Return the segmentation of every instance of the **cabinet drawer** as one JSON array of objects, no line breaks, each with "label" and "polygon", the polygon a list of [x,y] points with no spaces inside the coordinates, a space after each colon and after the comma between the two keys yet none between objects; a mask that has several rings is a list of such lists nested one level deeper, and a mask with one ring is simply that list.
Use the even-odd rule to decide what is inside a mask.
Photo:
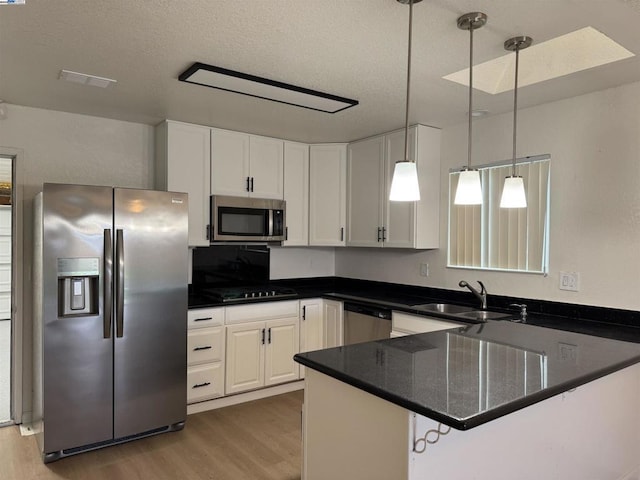
[{"label": "cabinet drawer", "polygon": [[192,367],[187,368],[187,403],[192,403],[222,396],[224,395],[224,370],[222,362],[214,362],[216,363]]},{"label": "cabinet drawer", "polygon": [[264,302],[248,305],[241,305],[230,307],[226,307],[226,324],[235,324],[249,322],[270,320],[272,319],[290,317],[299,317],[299,302],[296,300],[290,301],[282,301]]},{"label": "cabinet drawer", "polygon": [[188,329],[197,328],[201,328],[219,325],[223,325],[224,321],[225,311],[224,307],[219,307],[215,308],[193,309],[188,310]]},{"label": "cabinet drawer", "polygon": [[200,328],[188,331],[187,338],[187,360],[189,365],[191,365],[223,360],[224,338],[224,327],[220,327]]}]

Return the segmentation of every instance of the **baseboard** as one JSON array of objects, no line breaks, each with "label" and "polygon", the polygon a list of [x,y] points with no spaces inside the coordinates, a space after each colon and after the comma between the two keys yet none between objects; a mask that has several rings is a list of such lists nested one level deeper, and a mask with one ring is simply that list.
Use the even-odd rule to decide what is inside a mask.
[{"label": "baseboard", "polygon": [[206,411],[225,407],[281,394],[303,389],[304,387],[304,381],[300,380],[293,382],[274,386],[257,390],[218,398],[202,402],[191,404],[187,406],[187,414],[189,415]]}]

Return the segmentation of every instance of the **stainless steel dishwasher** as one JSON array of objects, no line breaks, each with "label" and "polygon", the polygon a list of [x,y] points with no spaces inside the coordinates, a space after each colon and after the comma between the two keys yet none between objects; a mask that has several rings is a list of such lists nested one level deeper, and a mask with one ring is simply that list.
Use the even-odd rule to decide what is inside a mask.
[{"label": "stainless steel dishwasher", "polygon": [[373,306],[344,302],[344,345],[390,338],[392,326],[391,318],[391,310]]}]

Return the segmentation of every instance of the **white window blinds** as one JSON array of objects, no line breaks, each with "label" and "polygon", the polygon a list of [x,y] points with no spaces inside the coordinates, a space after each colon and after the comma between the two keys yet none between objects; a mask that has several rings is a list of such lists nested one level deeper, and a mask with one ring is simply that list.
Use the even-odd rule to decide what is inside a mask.
[{"label": "white window blinds", "polygon": [[511,174],[511,164],[491,165],[479,168],[483,192],[483,204],[467,206],[453,205],[459,176],[459,172],[450,172],[449,207],[449,238],[448,265],[455,267],[466,267],[499,270],[511,270],[544,273],[548,272],[548,243],[550,180],[550,156],[544,155],[518,161],[517,174],[523,176],[527,200],[527,208],[513,209],[501,209],[499,206],[505,177]]}]

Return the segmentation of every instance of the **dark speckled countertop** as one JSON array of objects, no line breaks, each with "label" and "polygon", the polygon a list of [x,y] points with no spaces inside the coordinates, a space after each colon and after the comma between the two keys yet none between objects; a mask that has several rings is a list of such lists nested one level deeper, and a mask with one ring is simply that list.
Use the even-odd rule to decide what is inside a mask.
[{"label": "dark speckled countertop", "polygon": [[597,379],[640,361],[640,344],[619,341],[535,326],[502,321],[490,321],[465,327],[303,353],[294,357],[297,362],[412,411],[460,430],[469,429]]}]

